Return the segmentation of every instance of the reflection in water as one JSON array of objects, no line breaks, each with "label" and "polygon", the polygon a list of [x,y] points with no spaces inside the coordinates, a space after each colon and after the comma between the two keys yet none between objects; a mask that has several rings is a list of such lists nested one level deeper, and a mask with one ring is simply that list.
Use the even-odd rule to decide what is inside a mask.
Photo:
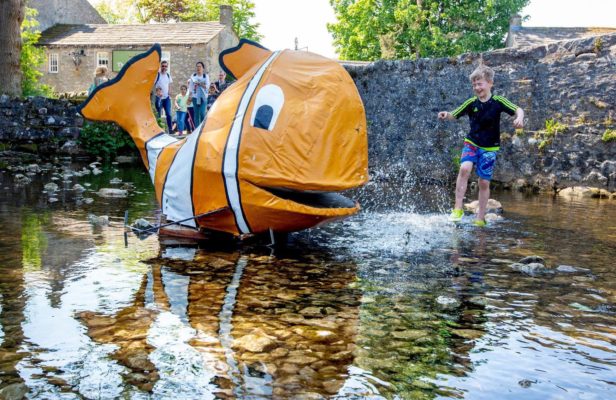
[{"label": "reflection in water", "polygon": [[[288,249],[264,255],[266,249],[253,245],[225,250],[216,243],[205,248],[163,247],[154,235],[142,240],[131,235],[125,248],[121,219],[127,207],[132,218],[157,216],[145,173],[111,171],[90,179],[92,192],[116,177],[143,179],[128,199],[97,199],[91,206],[77,206],[77,195],[66,190],[55,205],[48,205],[38,180],[26,187],[14,187],[0,172],[0,184],[11,189],[0,193],[0,328],[0,390],[29,391],[29,398],[189,398],[499,398],[611,398],[615,396],[616,304],[616,225],[615,204],[590,200],[575,202],[544,196],[527,197],[504,193],[497,195],[505,207],[504,221],[482,231],[466,225],[450,226],[432,202],[392,213],[375,207],[353,218],[315,230],[293,235]],[[545,258],[548,267],[524,274],[509,265],[531,253]],[[110,215],[111,226],[92,226],[88,220],[88,214]]]},{"label": "reflection in water", "polygon": [[[360,292],[355,286],[356,272],[352,264],[313,259],[308,260],[286,259],[273,261],[270,257],[199,251],[191,261],[161,258],[153,261],[152,272],[140,287],[153,291],[150,296],[141,290],[136,295],[134,304],[109,318],[87,312],[80,315],[88,329],[88,333],[95,341],[120,346],[113,356],[131,372],[124,377],[129,382],[155,394],[213,392],[219,397],[282,396],[291,393],[298,395],[328,395],[338,393],[348,377],[347,370],[353,359],[358,318]],[[169,367],[169,348],[158,348],[161,354],[159,358],[152,356],[153,322],[164,318],[173,319],[168,313],[176,304],[186,304],[186,322],[182,328],[189,333],[183,342],[202,357],[192,360],[191,368],[181,378],[168,376],[163,382],[163,365],[154,365],[147,360],[157,360]],[[177,290],[178,283],[188,277],[187,291]],[[181,310],[172,315],[181,324]],[[154,301],[152,305],[143,301],[148,297]],[[202,387],[211,382],[215,387]]]}]

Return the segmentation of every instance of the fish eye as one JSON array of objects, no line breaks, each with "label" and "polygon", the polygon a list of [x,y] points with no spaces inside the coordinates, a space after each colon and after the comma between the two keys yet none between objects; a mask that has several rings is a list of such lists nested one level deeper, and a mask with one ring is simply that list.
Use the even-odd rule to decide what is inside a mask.
[{"label": "fish eye", "polygon": [[251,118],[251,125],[257,128],[264,129],[272,131],[284,102],[284,95],[282,89],[278,86],[273,84],[269,84],[262,87],[257,94]]}]

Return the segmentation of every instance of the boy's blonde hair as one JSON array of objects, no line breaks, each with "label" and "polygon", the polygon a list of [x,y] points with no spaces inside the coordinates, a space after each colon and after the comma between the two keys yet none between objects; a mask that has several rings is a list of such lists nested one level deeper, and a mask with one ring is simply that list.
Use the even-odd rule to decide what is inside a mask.
[{"label": "boy's blonde hair", "polygon": [[478,79],[485,79],[486,81],[493,82],[494,80],[494,74],[495,76],[494,70],[487,66],[482,64],[482,65],[478,66],[471,74],[469,77],[470,81],[472,82]]}]

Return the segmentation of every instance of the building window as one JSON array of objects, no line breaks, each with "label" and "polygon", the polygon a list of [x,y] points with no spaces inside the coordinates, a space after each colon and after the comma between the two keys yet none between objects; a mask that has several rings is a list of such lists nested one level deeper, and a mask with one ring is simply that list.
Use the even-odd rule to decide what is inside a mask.
[{"label": "building window", "polygon": [[107,52],[97,52],[97,67],[99,67],[103,66],[108,68],[109,66],[109,53]]},{"label": "building window", "polygon": [[49,56],[49,72],[52,73],[58,73],[59,71],[59,54],[57,53],[50,53]]},{"label": "building window", "polygon": [[167,71],[170,72],[171,70],[170,56],[170,52],[168,51],[162,51],[161,54],[161,62],[164,61],[165,61],[169,64],[168,65]]}]

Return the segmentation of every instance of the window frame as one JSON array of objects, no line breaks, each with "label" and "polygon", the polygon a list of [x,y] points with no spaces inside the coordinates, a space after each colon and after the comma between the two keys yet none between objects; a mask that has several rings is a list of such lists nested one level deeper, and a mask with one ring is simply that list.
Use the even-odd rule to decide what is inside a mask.
[{"label": "window frame", "polygon": [[60,65],[59,58],[59,53],[49,53],[48,56],[48,72],[54,74],[59,73],[59,63]]},{"label": "window frame", "polygon": [[[97,67],[105,66],[109,69],[110,68],[109,63],[110,65],[110,61],[109,52],[103,51],[96,53],[97,65]],[[106,61],[102,64],[101,61]]]}]

